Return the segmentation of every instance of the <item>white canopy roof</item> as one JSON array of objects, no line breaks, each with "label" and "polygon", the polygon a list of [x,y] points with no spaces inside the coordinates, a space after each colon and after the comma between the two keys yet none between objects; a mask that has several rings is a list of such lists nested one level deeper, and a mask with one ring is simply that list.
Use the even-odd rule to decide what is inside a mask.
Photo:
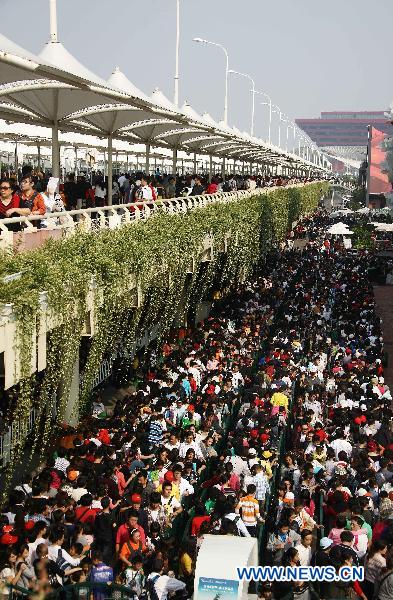
[{"label": "white canopy roof", "polygon": [[83,65],[64,47],[62,43],[49,41],[42,50],[39,55],[40,60],[57,66],[66,72],[74,74],[86,80],[105,87],[108,84],[89,70]]},{"label": "white canopy roof", "polygon": [[148,100],[147,96],[132,83],[120,69],[119,67],[115,67],[110,77],[108,78],[107,83],[110,87],[118,89],[132,96],[138,97],[143,99]]},{"label": "white canopy roof", "polygon": [[71,131],[105,137],[110,134],[130,143],[143,142],[157,146],[237,158],[241,160],[260,161],[273,164],[291,165],[296,164],[317,171],[318,167],[298,156],[289,154],[260,140],[246,136],[222,123],[218,124],[207,112],[201,117],[187,104],[179,111],[160,90],[155,90],[150,99],[137,89],[121,72],[116,70],[106,82],[87,69],[58,40],[49,42],[38,57],[0,35],[0,118],[13,122],[21,122],[50,127],[57,122],[61,131]]}]

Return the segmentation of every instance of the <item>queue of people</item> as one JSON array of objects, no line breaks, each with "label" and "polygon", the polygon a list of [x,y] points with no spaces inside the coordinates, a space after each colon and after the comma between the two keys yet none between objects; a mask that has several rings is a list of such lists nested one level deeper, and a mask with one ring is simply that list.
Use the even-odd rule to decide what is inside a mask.
[{"label": "queue of people", "polygon": [[[162,346],[148,351],[137,368],[139,381],[128,395],[117,402],[110,417],[98,399],[93,415],[74,430],[65,431],[47,465],[14,488],[1,516],[1,583],[44,592],[69,584],[122,584],[131,597],[164,600],[171,594],[191,598],[198,552],[207,534],[253,537],[267,530],[267,544],[260,547],[260,562],[286,566],[332,565],[338,570],[344,565],[364,564],[366,580],[353,583],[335,582],[264,583],[259,589],[260,598],[280,600],[353,598],[387,600],[393,595],[393,441],[390,429],[391,393],[383,378],[383,339],[368,273],[370,257],[323,244],[328,216],[321,211],[303,219],[297,228],[308,240],[303,252],[288,247],[270,252],[258,274],[215,307],[210,317],[183,336],[174,332]],[[287,452],[281,464],[283,441]]]},{"label": "queue of people", "polygon": [[[0,218],[9,218],[33,215],[43,215],[51,213],[106,206],[108,202],[108,179],[98,172],[89,177],[84,173],[69,173],[64,182],[60,181],[56,190],[48,190],[49,177],[40,172],[25,169],[19,180],[16,176],[2,177],[0,185]],[[140,202],[153,202],[158,199],[170,199],[187,196],[195,196],[242,190],[253,190],[258,188],[298,184],[313,180],[309,178],[275,176],[277,177],[229,175],[225,180],[220,175],[214,175],[210,182],[208,176],[200,175],[170,175],[157,173],[153,176],[141,173],[123,173],[119,176],[114,174],[112,184],[112,205]],[[36,220],[38,228],[45,226],[45,221]]]},{"label": "queue of people", "polygon": [[307,336],[302,349],[306,359],[301,364],[292,407],[292,418],[288,431],[288,450],[281,469],[275,524],[268,543],[269,559],[275,565],[332,566],[339,572],[343,566],[365,566],[365,581],[345,582],[291,583],[277,582],[273,584],[274,598],[321,598],[325,599],[354,598],[388,600],[393,594],[393,440],[391,429],[391,391],[384,380],[382,323],[375,313],[375,302],[369,273],[373,260],[367,253],[352,254],[340,246],[326,244],[325,232],[329,222],[326,214],[316,218],[304,219],[298,231],[312,239],[301,258],[303,269],[301,278],[288,287],[290,302],[284,310],[288,324],[277,339],[278,360],[282,359],[291,330],[307,330]]}]

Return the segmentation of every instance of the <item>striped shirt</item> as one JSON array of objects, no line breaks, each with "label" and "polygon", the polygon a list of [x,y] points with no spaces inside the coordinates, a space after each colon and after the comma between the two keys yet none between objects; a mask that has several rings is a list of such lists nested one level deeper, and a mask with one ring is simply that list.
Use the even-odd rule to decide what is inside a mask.
[{"label": "striped shirt", "polygon": [[258,500],[251,495],[249,495],[242,498],[241,499],[236,508],[236,513],[239,513],[241,509],[241,514],[242,520],[246,526],[255,526],[257,523],[260,516],[259,505]]},{"label": "striped shirt", "polygon": [[149,430],[148,441],[150,445],[160,445],[162,441],[163,433],[163,428],[159,420],[153,420],[155,421],[151,421]]},{"label": "striped shirt", "polygon": [[266,494],[269,489],[269,484],[268,480],[266,476],[263,472],[259,472],[253,476],[246,476],[244,479],[244,489],[246,489],[249,484],[255,484],[256,488],[255,498],[259,501],[265,500]]}]

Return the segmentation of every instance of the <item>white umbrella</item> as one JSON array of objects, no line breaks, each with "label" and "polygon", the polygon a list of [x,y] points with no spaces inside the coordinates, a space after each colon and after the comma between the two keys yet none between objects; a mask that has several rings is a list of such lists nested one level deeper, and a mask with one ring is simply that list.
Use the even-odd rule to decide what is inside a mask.
[{"label": "white umbrella", "polygon": [[353,232],[349,230],[348,226],[345,224],[341,222],[340,222],[333,225],[328,229],[327,233],[334,235],[353,235]]}]

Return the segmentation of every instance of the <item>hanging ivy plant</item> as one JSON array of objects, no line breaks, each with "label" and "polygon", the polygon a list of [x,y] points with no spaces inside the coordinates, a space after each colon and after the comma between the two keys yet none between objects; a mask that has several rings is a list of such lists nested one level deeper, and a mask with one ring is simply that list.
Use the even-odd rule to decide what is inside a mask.
[{"label": "hanging ivy plant", "polygon": [[[270,247],[281,240],[292,224],[301,215],[315,209],[322,194],[326,192],[327,184],[315,183],[303,187],[274,189],[235,201],[215,204],[181,214],[158,213],[144,222],[136,222],[116,229],[76,234],[61,241],[49,240],[42,248],[19,254],[2,253],[0,264],[0,277],[20,271],[23,276],[0,287],[0,302],[13,304],[17,319],[17,344],[20,363],[21,383],[15,419],[25,419],[30,412],[36,378],[30,374],[32,338],[42,325],[39,297],[41,291],[47,291],[49,314],[54,318],[62,317],[62,324],[52,332],[52,342],[48,346],[47,364],[39,395],[41,434],[36,436],[36,445],[44,453],[51,430],[52,409],[54,394],[58,400],[57,422],[61,423],[64,416],[81,336],[85,322],[86,300],[93,278],[95,286],[95,331],[84,372],[78,410],[84,409],[89,398],[92,382],[106,353],[113,351],[120,341],[131,347],[140,332],[140,317],[147,326],[158,325],[159,339],[165,337],[181,304],[181,310],[186,312],[189,305],[202,298],[213,281],[217,282],[217,272],[221,264],[222,251],[227,245],[227,256],[220,280],[235,283],[238,277],[247,275]],[[200,272],[202,247],[207,234],[213,237],[213,255],[201,281],[197,276]],[[129,314],[136,306],[128,286],[132,275],[138,282],[145,305],[136,310],[130,327]],[[194,264],[194,274],[185,294],[183,289],[190,264]],[[20,443],[13,451],[13,464],[17,460],[24,447]]]}]

